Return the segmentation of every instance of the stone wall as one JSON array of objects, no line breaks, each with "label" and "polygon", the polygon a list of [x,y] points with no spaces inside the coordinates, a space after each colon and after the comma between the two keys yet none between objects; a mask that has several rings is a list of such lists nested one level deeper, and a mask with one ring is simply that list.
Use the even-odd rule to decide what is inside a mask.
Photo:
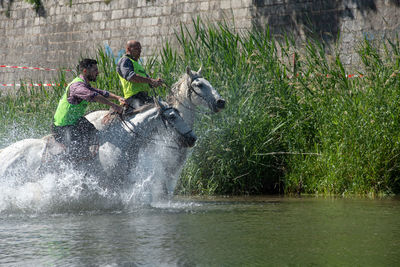
[{"label": "stone wall", "polygon": [[[228,19],[235,15],[236,25],[240,28],[246,28],[251,26],[251,17],[248,11],[251,5],[251,0],[226,1],[182,0],[111,0],[108,4],[103,0],[73,0],[71,7],[68,0],[61,1],[49,0],[43,0],[43,9],[39,15],[33,10],[31,5],[21,0],[14,0],[11,6],[10,18],[6,17],[7,2],[3,1],[2,13],[0,17],[0,65],[10,65],[55,68],[63,67],[74,68],[81,56],[93,55],[98,47],[109,46],[115,53],[124,48],[125,42],[129,39],[137,39],[142,43],[143,49],[142,55],[144,58],[158,51],[167,40],[174,43],[174,31],[178,29],[180,23],[190,24],[193,17],[199,15],[214,21],[222,19],[224,10]],[[30,79],[48,81],[54,77],[55,72],[0,68],[0,83],[10,82]]]},{"label": "stone wall", "polygon": [[275,34],[280,35],[286,32],[292,33],[297,37],[303,39],[308,36],[321,39],[328,42],[338,44],[340,49],[344,56],[342,58],[344,64],[355,67],[358,64],[359,60],[355,54],[356,44],[365,38],[379,42],[388,38],[393,40],[400,31],[400,0],[300,0],[253,0],[254,6],[251,12],[254,26],[260,27],[269,26]]},{"label": "stone wall", "polygon": [[[268,25],[274,33],[292,32],[300,39],[310,34],[312,29],[317,36],[330,42],[339,41],[341,49],[346,53],[346,64],[354,64],[357,60],[354,55],[354,44],[364,36],[370,39],[381,39],[395,35],[400,29],[400,0],[349,0],[345,1],[317,0],[144,0],[112,0],[107,3],[103,0],[76,0],[68,1],[42,0],[43,8],[37,13],[31,5],[21,0],[1,0],[0,5],[0,65],[6,65],[53,68],[74,68],[81,56],[93,56],[98,47],[108,47],[116,54],[121,50],[128,39],[136,39],[141,41],[143,48],[142,56],[145,58],[157,52],[167,40],[175,45],[174,31],[179,29],[180,22],[190,26],[192,19],[198,16],[211,21],[219,21],[225,19],[234,24],[237,30]],[[0,68],[0,84],[20,81],[49,82],[56,76],[54,71],[31,70]],[[340,30],[342,36],[337,41],[337,34]],[[5,15],[9,8],[9,18]]]}]

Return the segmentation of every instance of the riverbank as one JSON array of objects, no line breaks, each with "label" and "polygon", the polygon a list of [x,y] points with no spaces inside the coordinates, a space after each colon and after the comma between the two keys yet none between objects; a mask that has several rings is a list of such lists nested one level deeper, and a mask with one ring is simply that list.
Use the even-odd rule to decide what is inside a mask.
[{"label": "riverbank", "polygon": [[[227,101],[227,109],[216,115],[200,115],[196,128],[199,139],[184,169],[176,193],[182,194],[219,195],[244,194],[271,194],[368,195],[372,196],[396,194],[400,192],[400,109],[399,105],[400,95],[400,49],[399,40],[389,40],[375,45],[365,40],[356,48],[362,63],[356,76],[351,76],[333,48],[328,55],[323,43],[309,39],[301,51],[289,38],[278,45],[268,31],[262,32],[254,31],[238,34],[224,25],[207,25],[200,21],[195,21],[195,32],[191,34],[183,28],[177,35],[181,48],[177,52],[166,44],[157,58],[148,60],[146,68],[152,75],[162,77],[169,86],[183,73],[187,65],[195,69],[202,66],[203,74]],[[2,147],[14,141],[29,137],[37,137],[48,133],[54,111],[64,89],[60,86],[53,88],[39,88],[28,95],[23,87],[13,96],[2,96],[0,111],[0,143]],[[95,86],[121,94],[120,87],[115,71],[114,59],[108,58],[101,49],[96,53],[101,73]],[[65,84],[66,80],[61,74],[56,84]],[[90,109],[105,108],[94,104]]]}]

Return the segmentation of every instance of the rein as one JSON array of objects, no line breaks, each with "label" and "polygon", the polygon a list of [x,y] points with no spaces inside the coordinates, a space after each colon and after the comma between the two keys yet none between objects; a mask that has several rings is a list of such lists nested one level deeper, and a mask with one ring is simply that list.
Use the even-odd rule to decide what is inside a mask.
[{"label": "rein", "polygon": [[[152,141],[152,143],[159,142],[163,142],[163,140],[153,139],[155,138],[150,138],[140,134],[130,127],[126,120],[125,119],[123,114],[118,114],[118,116],[120,120],[125,126],[128,130],[129,132],[138,137],[140,137],[149,141]],[[179,144],[178,147],[166,145],[162,145],[165,147],[174,149],[179,150]],[[161,118],[163,122],[165,127],[167,128],[167,126],[165,118],[161,115]],[[160,113],[165,112],[163,111],[167,110],[172,108],[160,108]],[[126,105],[132,109],[134,108],[127,103],[128,104]],[[174,139],[174,141],[177,145],[179,143]],[[190,132],[189,130],[188,134]]]}]

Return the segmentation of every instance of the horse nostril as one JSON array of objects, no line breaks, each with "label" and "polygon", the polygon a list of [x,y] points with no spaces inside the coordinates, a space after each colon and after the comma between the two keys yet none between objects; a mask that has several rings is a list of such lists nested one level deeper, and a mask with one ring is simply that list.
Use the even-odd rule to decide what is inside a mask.
[{"label": "horse nostril", "polygon": [[195,144],[197,140],[197,137],[193,136],[192,136],[189,141],[188,143],[190,147],[193,147]]},{"label": "horse nostril", "polygon": [[195,144],[197,140],[197,137],[193,134],[191,135],[187,138],[187,146],[189,147],[193,147]]},{"label": "horse nostril", "polygon": [[226,101],[223,99],[219,99],[218,101],[217,99],[216,105],[218,109],[222,109],[226,107],[225,106]]},{"label": "horse nostril", "polygon": [[197,140],[197,136],[195,134],[189,133],[191,134],[185,134],[185,135],[181,137],[181,143],[183,147],[193,147],[195,144]]}]

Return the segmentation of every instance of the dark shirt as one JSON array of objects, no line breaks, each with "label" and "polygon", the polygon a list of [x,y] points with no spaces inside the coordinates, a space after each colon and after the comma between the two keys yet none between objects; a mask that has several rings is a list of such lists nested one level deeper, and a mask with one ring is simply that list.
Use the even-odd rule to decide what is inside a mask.
[{"label": "dark shirt", "polygon": [[132,62],[129,58],[133,59],[128,55],[126,54],[118,61],[116,69],[119,75],[126,80],[130,81],[129,80],[136,75],[134,68],[134,66]]},{"label": "dark shirt", "polygon": [[85,79],[82,75],[78,76],[85,81],[83,82],[77,82],[72,84],[69,89],[69,94],[67,98],[68,102],[71,104],[78,104],[83,100],[85,100],[89,102],[94,102],[94,97],[100,94],[101,95],[107,98],[109,97],[109,92],[92,87]]}]

